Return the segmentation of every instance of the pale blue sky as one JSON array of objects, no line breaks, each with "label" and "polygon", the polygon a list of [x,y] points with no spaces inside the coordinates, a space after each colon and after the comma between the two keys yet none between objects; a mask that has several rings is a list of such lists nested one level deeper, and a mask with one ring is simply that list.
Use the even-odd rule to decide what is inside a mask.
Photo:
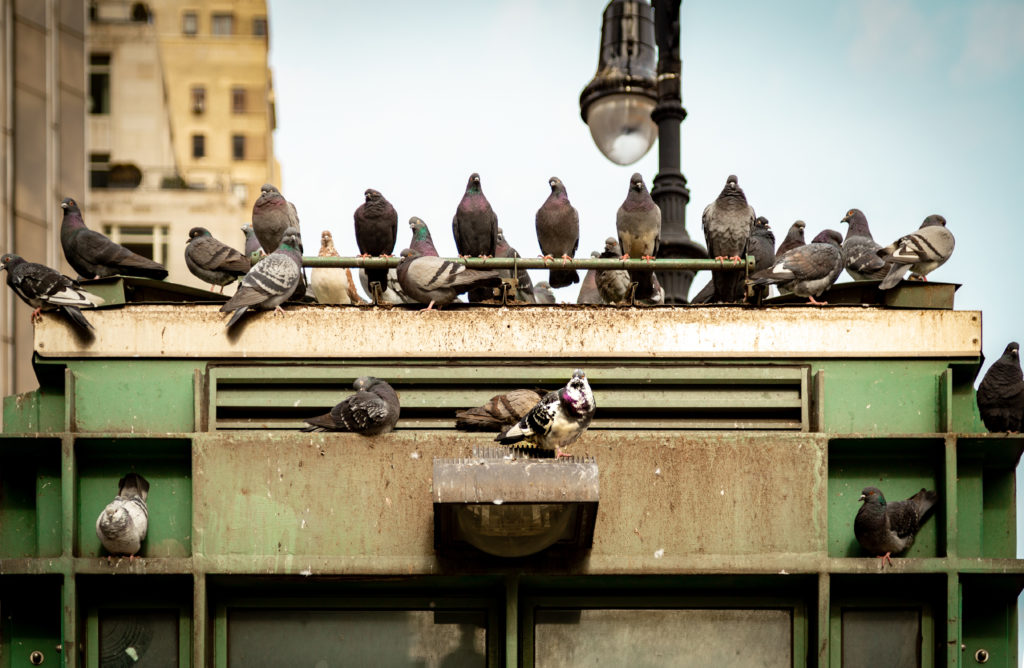
[{"label": "pale blue sky", "polygon": [[[1024,339],[1019,209],[1024,139],[1024,3],[1004,1],[860,0],[770,3],[738,0],[682,3],[683,98],[689,115],[682,127],[683,169],[693,196],[687,211],[690,234],[701,243],[700,213],[734,172],[753,207],[771,221],[779,242],[795,218],[807,221],[808,239],[826,226],[845,232],[840,220],[852,206],[864,210],[876,239],[884,244],[914,229],[931,212],[944,215],[958,242],[954,257],[931,278],[961,284],[956,308],[983,310],[985,366],[999,356],[1007,341]],[[443,255],[455,253],[449,225],[469,174],[475,170],[510,242],[525,256],[538,255],[533,216],[548,194],[547,177],[560,176],[581,218],[580,256],[603,246],[634,170],[642,173],[649,185],[657,171],[657,148],[635,165],[621,168],[602,158],[579,116],[578,96],[596,69],[603,0],[574,1],[337,3],[270,0],[271,59],[277,97],[276,151],[282,163],[285,195],[299,206],[307,249],[317,249],[320,230],[331,229],[341,253],[355,253],[351,216],[368,186],[380,190],[396,206],[400,221],[399,251],[408,241],[407,219],[414,214],[426,220]],[[575,290],[565,289],[560,298],[575,301]]]}]

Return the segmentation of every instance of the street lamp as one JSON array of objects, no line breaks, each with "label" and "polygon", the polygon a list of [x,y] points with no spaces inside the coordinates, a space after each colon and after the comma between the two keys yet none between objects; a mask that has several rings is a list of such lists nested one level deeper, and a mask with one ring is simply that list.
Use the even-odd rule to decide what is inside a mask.
[{"label": "street lamp", "polygon": [[[619,166],[631,164],[645,155],[657,137],[659,141],[659,173],[655,176],[651,195],[662,211],[661,245],[657,257],[674,259],[707,258],[706,250],[690,239],[685,226],[685,210],[690,194],[680,168],[680,125],[686,114],[681,101],[681,61],[679,53],[679,13],[681,0],[653,0],[653,6],[644,0],[611,0],[604,10],[598,71],[580,95],[581,114],[601,152]],[[693,271],[658,271],[658,278],[666,292],[666,303],[686,303]],[[655,43],[657,47],[657,64],[655,68]]]}]

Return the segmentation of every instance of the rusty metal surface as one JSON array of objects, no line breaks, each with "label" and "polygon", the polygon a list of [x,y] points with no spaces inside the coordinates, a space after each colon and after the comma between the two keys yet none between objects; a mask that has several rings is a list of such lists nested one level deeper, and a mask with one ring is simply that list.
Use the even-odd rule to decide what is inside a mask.
[{"label": "rusty metal surface", "polygon": [[438,458],[433,461],[433,503],[483,503],[598,502],[599,484],[598,466],[592,458],[570,458],[558,460],[551,458],[535,458],[516,453],[482,456],[475,452],[472,456],[456,458]]},{"label": "rusty metal surface", "polygon": [[47,313],[35,330],[35,352],[44,357],[115,357],[292,358],[296,341],[301,341],[304,358],[420,357],[425,358],[518,356],[544,359],[591,357],[663,358],[667,357],[744,358],[919,357],[978,358],[981,347],[981,313],[976,311],[909,310],[874,307],[665,307],[631,308],[568,305],[507,307],[453,306],[434,313],[416,312],[415,307],[289,306],[283,316],[267,312],[249,315],[230,337],[225,331],[226,318],[215,305],[131,305],[120,308],[89,311],[97,334],[90,340],[79,339],[62,318]]}]

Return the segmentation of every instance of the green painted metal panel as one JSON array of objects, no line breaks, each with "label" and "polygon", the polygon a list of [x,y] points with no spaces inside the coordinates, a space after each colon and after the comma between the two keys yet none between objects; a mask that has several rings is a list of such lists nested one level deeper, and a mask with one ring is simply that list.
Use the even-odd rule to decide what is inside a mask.
[{"label": "green painted metal panel", "polygon": [[0,442],[0,557],[51,557],[60,555],[62,534],[61,505],[60,442],[53,439],[5,439]]},{"label": "green painted metal panel", "polygon": [[3,398],[3,428],[5,433],[51,433],[64,431],[64,389],[45,386],[39,389]]},{"label": "green painted metal panel", "polygon": [[962,595],[962,633],[961,666],[980,665],[979,658],[987,659],[985,665],[997,668],[1017,668],[1017,602],[1024,580],[1019,576],[966,576],[960,578]]},{"label": "green painted metal panel", "polygon": [[[61,622],[60,578],[52,576],[18,577],[0,576],[0,604],[3,608],[3,614],[0,620],[0,666],[7,668],[30,668],[35,665],[52,666],[64,665],[61,652],[57,649],[61,642]],[[43,663],[33,663],[32,658],[37,651],[41,657]]]},{"label": "green painted metal panel", "polygon": [[194,430],[193,371],[199,363],[192,361],[97,360],[88,362],[71,362],[69,366],[74,374],[74,410],[75,430],[85,432],[186,432]]}]

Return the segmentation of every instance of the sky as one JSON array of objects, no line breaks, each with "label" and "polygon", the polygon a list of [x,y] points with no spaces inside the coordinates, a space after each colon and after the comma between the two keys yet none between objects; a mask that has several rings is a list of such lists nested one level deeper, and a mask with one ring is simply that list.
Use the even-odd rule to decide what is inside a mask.
[{"label": "sky", "polygon": [[[884,245],[915,229],[928,214],[942,213],[957,241],[955,255],[929,278],[961,284],[955,308],[983,310],[984,371],[1010,341],[1024,338],[1020,293],[1024,287],[1015,232],[1024,153],[1024,3],[1000,0],[862,0],[765,2],[736,0],[729,2],[684,2],[681,11],[683,82],[682,169],[691,192],[686,229],[703,245],[700,215],[734,173],[755,211],[770,220],[779,243],[794,219],[807,221],[807,240],[825,227],[846,232],[840,220],[854,206],[865,212],[875,239]],[[368,187],[381,191],[398,210],[399,251],[409,244],[408,218],[415,215],[426,221],[442,256],[456,253],[449,226],[470,172],[480,172],[482,186],[511,244],[524,256],[539,255],[533,217],[549,193],[548,177],[559,176],[580,216],[580,256],[586,256],[615,234],[615,215],[635,170],[650,184],[657,171],[657,146],[633,166],[616,166],[600,154],[579,114],[579,93],[595,74],[604,0],[349,3],[269,0],[271,51],[278,121],[274,147],[282,165],[283,193],[298,206],[307,250],[319,248],[319,231],[330,229],[341,254],[356,254],[352,215]],[[576,302],[575,290],[559,290],[561,300]],[[1018,529],[1018,555],[1024,553],[1024,530]],[[692,295],[705,281],[698,275]]]}]

